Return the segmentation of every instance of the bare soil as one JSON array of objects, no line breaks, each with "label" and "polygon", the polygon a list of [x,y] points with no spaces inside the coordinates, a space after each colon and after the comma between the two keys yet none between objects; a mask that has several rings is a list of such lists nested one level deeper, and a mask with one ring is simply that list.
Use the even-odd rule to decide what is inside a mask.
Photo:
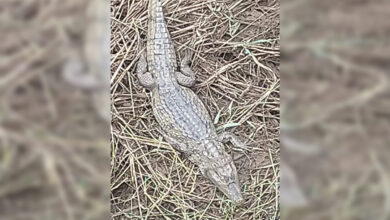
[{"label": "bare soil", "polygon": [[252,150],[244,152],[229,145],[225,147],[233,157],[238,170],[246,202],[241,206],[235,206],[212,184],[201,175],[198,169],[163,140],[156,129],[157,125],[150,106],[150,94],[139,85],[134,73],[136,64],[146,39],[147,23],[147,1],[129,1],[113,0],[111,4],[112,18],[111,60],[112,66],[112,133],[111,208],[113,219],[279,219],[279,153],[279,88],[280,84],[279,65],[279,1],[210,1],[206,0],[194,1],[165,1],[164,10],[169,29],[179,57],[185,49],[193,50],[195,54],[191,67],[197,75],[197,81],[193,89],[207,107],[219,132],[226,130],[232,131],[246,141]]}]

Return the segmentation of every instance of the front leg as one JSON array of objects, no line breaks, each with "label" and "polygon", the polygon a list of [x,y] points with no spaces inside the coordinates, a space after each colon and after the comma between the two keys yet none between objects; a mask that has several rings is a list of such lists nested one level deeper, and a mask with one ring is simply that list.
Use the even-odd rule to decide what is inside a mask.
[{"label": "front leg", "polygon": [[249,150],[249,147],[235,135],[233,133],[229,132],[224,132],[218,135],[218,140],[223,143],[231,142],[235,147],[246,150]]},{"label": "front leg", "polygon": [[191,151],[190,150],[187,144],[187,143],[182,142],[169,135],[165,132],[160,129],[158,129],[160,133],[164,137],[165,141],[169,143],[173,148],[182,153],[187,154]]},{"label": "front leg", "polygon": [[147,65],[146,54],[147,53],[143,52],[138,62],[136,72],[137,77],[141,86],[150,90],[152,90],[156,85],[156,81],[152,74],[151,73],[147,71]]},{"label": "front leg", "polygon": [[195,74],[190,68],[189,64],[191,63],[192,53],[189,49],[185,53],[185,55],[181,62],[180,69],[181,70],[180,72],[176,72],[176,79],[180,85],[184,86],[189,87],[193,86],[195,82]]}]

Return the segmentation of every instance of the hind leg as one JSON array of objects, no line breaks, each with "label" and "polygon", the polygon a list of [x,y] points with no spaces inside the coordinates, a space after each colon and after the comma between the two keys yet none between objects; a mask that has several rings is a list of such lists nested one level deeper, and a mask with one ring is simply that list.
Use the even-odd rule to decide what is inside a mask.
[{"label": "hind leg", "polygon": [[180,69],[181,70],[180,72],[176,72],[176,79],[180,85],[187,87],[190,87],[194,85],[195,83],[195,73],[191,70],[189,65],[190,65],[193,53],[189,50],[186,50],[185,55],[181,62]]},{"label": "hind leg", "polygon": [[142,53],[137,65],[136,74],[139,81],[140,85],[147,89],[152,90],[156,85],[156,81],[152,74],[151,73],[147,71],[147,68],[146,53],[144,52]]}]

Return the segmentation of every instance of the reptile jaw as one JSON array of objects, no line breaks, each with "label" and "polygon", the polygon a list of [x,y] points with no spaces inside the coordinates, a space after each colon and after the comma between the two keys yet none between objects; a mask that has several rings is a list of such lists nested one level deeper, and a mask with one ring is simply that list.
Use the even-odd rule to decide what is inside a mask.
[{"label": "reptile jaw", "polygon": [[219,168],[212,170],[208,170],[206,174],[207,174],[207,176],[217,187],[220,190],[231,200],[236,204],[238,204],[242,203],[244,199],[243,198],[240,188],[239,183],[237,176],[237,174],[234,167],[228,166],[227,167]]},{"label": "reptile jaw", "polygon": [[234,203],[239,204],[243,202],[243,197],[241,193],[240,188],[238,184],[234,182],[233,182],[228,185],[226,190],[223,190],[225,193]]}]

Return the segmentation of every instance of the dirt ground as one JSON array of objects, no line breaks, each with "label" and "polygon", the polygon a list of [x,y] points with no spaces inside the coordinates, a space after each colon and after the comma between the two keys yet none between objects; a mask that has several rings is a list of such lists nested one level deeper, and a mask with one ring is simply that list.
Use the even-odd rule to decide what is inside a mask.
[{"label": "dirt ground", "polygon": [[244,204],[238,207],[234,205],[206,179],[200,173],[198,169],[163,140],[156,129],[157,125],[152,113],[150,103],[150,94],[140,86],[134,74],[135,67],[146,38],[147,22],[147,1],[130,1],[112,0],[111,5],[111,32],[112,114],[111,211],[114,219],[279,219],[279,165],[280,161],[279,136],[279,97],[280,83],[279,66],[280,60],[279,1],[239,1],[235,0],[221,1],[200,0],[196,1],[165,1],[164,10],[169,29],[178,55],[188,48],[196,52],[191,66],[196,74],[196,84],[193,89],[208,108],[218,131],[232,131],[247,142],[252,149],[244,152],[227,144],[226,148],[233,157],[237,167],[245,200]]},{"label": "dirt ground", "polygon": [[[324,1],[293,0],[282,3],[282,51],[281,128],[282,162],[279,158],[279,55],[279,2],[267,1],[168,1],[165,7],[170,30],[179,54],[188,47],[197,52],[191,67],[197,74],[197,83],[193,89],[207,106],[219,129],[232,131],[246,140],[253,149],[243,152],[228,145],[227,149],[235,158],[246,199],[244,207],[235,207],[211,184],[201,176],[196,168],[161,139],[157,132],[149,104],[150,96],[139,85],[133,74],[146,31],[146,1],[111,1],[112,32],[111,47],[113,116],[111,146],[109,142],[109,123],[99,116],[92,90],[79,89],[65,81],[62,73],[70,58],[82,50],[85,31],[91,26],[86,16],[87,1],[69,0],[2,0],[0,4],[0,198],[0,218],[5,220],[58,219],[109,219],[109,208],[114,219],[163,219],[162,214],[171,219],[279,219],[330,219],[390,219],[389,161],[389,62],[389,2],[384,0],[374,1],[364,0]],[[279,192],[280,163],[285,171],[290,168],[295,190],[300,191],[305,202],[299,207],[283,202],[288,194]],[[278,205],[281,193],[282,208]],[[110,207],[109,189],[112,190]],[[110,172],[110,149],[112,158]]]},{"label": "dirt ground", "polygon": [[[101,29],[93,29],[100,17],[93,14],[102,8],[88,8],[92,1],[30,0],[0,1],[1,36],[0,56],[0,217],[5,220],[58,219],[109,219],[109,191],[111,187],[111,210],[113,219],[159,219],[163,218],[182,219],[277,219],[279,215],[279,63],[279,2],[270,1],[167,1],[165,8],[169,26],[179,57],[184,49],[190,48],[196,52],[192,67],[197,74],[197,84],[193,88],[208,108],[219,131],[231,130],[249,143],[253,150],[243,152],[228,145],[227,149],[233,156],[238,168],[246,201],[243,207],[235,207],[211,184],[200,175],[199,170],[164,142],[155,130],[156,123],[151,113],[149,94],[139,86],[133,75],[135,65],[141,49],[140,43],[146,34],[146,11],[147,1],[111,1],[112,35],[111,43],[112,141],[110,146],[109,124],[100,110],[105,108],[108,92],[68,77],[67,70],[90,72],[102,63],[94,60],[101,52],[101,44],[93,50],[88,46]],[[110,149],[111,145],[111,186],[109,179]],[[96,94],[102,94],[101,99],[96,99]]]}]

